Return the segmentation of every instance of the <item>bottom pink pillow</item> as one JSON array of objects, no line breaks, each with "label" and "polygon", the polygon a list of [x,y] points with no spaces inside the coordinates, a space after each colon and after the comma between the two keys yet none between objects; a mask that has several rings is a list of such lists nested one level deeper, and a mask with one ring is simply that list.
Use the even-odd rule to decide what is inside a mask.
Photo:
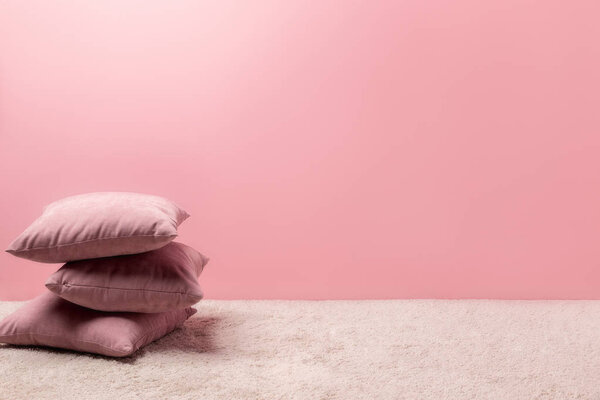
[{"label": "bottom pink pillow", "polygon": [[0,343],[23,345],[40,345],[100,354],[108,356],[121,357],[130,355],[140,348],[165,335],[183,324],[197,310],[188,308],[159,313],[124,313],[95,311],[71,303],[52,293],[45,293],[32,300],[12,314],[0,321]]}]

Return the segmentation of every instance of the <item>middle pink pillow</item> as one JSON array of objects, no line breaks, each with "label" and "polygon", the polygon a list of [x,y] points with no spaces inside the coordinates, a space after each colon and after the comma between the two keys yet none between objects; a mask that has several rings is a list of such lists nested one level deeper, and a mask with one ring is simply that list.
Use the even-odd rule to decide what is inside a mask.
[{"label": "middle pink pillow", "polygon": [[103,311],[113,311],[153,313],[169,311],[175,309],[188,307],[198,302],[203,296],[197,279],[208,261],[206,257],[190,247],[179,243],[173,242],[159,249],[139,254],[81,260],[67,263],[47,279],[46,285],[48,289],[64,299],[87,308]]}]

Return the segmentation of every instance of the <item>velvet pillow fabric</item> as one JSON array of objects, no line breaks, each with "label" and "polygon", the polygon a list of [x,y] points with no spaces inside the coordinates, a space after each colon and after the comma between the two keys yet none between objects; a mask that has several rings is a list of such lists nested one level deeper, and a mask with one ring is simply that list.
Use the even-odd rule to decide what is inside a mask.
[{"label": "velvet pillow fabric", "polygon": [[138,349],[167,334],[183,324],[197,310],[190,308],[179,309],[167,312],[150,314],[144,313],[109,313],[91,310],[71,303],[52,293],[48,292],[39,296],[12,314],[0,321],[0,343],[20,345],[41,345],[94,353],[116,357],[128,356]]},{"label": "velvet pillow fabric", "polygon": [[177,228],[189,215],[174,203],[161,197],[134,193],[102,192],[68,197],[50,204],[44,209],[43,214],[26,229],[20,236],[16,238],[6,251],[16,256],[36,261],[52,263],[145,252],[163,247],[177,236]]},{"label": "velvet pillow fabric", "polygon": [[83,260],[67,263],[55,273],[50,276],[46,283],[47,288],[66,300],[82,306],[101,311],[120,311],[152,313],[187,307],[200,301],[203,295],[197,279],[209,259],[192,248],[180,243],[172,242],[160,249],[140,254]]}]

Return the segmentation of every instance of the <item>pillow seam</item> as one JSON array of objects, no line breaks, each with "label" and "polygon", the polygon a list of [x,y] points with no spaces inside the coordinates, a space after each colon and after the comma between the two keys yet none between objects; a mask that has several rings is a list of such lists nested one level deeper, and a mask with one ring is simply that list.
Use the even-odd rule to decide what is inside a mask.
[{"label": "pillow seam", "polygon": [[177,237],[177,234],[172,234],[170,235],[139,235],[123,236],[105,237],[87,240],[65,244],[61,244],[52,246],[44,246],[34,247],[16,250],[14,249],[7,249],[6,252],[24,252],[33,250],[44,249],[50,249],[71,246],[79,244],[97,241],[115,239],[125,238],[148,237],[156,237],[160,238],[173,237]]},{"label": "pillow seam", "polygon": [[[20,333],[0,335],[0,338],[9,338],[17,336],[42,336],[54,338],[57,337],[65,338],[63,335],[52,335],[43,333],[31,332],[25,333]],[[112,351],[121,355],[125,355],[132,354],[135,350],[133,352],[129,353],[117,350],[113,347],[106,346],[97,342],[77,339],[72,340],[79,343],[84,343],[93,344]],[[34,344],[23,344],[21,345],[37,346],[41,346]],[[84,349],[80,351],[86,352]],[[70,350],[75,350],[73,349],[67,349]]]},{"label": "pillow seam", "polygon": [[146,291],[163,293],[174,294],[186,295],[195,297],[199,297],[198,296],[191,294],[187,292],[175,292],[167,291],[152,289],[147,289],[125,288],[121,288],[101,286],[89,285],[84,285],[68,283],[67,284],[63,283],[53,283],[44,285],[47,287],[49,286],[58,287],[62,286],[63,287],[83,287],[92,288],[113,290],[136,291]]}]

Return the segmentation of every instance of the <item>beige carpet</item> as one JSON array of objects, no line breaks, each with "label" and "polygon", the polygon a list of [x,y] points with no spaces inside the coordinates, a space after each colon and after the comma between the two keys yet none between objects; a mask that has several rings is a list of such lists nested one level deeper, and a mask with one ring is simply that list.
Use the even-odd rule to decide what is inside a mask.
[{"label": "beige carpet", "polygon": [[[345,400],[364,399],[600,399],[600,302],[584,301],[519,302],[515,301],[410,301],[325,301],[203,301],[197,305],[199,312],[186,323],[185,327],[149,346],[127,359],[114,359],[49,349],[0,346],[0,400],[29,399],[341,399]],[[0,302],[0,317],[14,311],[20,303]]]}]

